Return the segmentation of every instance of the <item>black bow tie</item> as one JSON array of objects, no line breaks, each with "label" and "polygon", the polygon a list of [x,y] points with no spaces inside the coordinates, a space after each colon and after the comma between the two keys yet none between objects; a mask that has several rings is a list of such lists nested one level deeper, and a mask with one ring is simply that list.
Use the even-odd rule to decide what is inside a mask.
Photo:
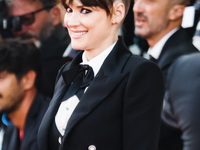
[{"label": "black bow tie", "polygon": [[78,95],[79,99],[80,99],[83,94],[86,87],[90,84],[94,77],[93,69],[88,65],[79,65],[77,66],[76,66],[67,71],[62,73],[63,78],[66,84],[67,83],[72,82],[71,86],[70,87],[67,92],[67,97],[73,96],[74,94]]},{"label": "black bow tie", "polygon": [[[80,79],[81,81],[84,77],[85,78],[83,82],[86,83],[84,82],[88,82],[92,80],[94,76],[94,74],[92,68],[88,65],[79,65],[75,66],[66,71],[62,72],[62,76],[66,84],[71,84],[71,82],[75,81],[73,80],[78,80],[76,79],[77,77],[79,81]],[[82,76],[82,79],[81,78]]]},{"label": "black bow tie", "polygon": [[80,65],[80,71],[83,76],[82,79],[82,83],[80,87],[80,88],[84,88],[88,86],[90,84],[94,77],[94,73],[92,68],[88,65]]}]

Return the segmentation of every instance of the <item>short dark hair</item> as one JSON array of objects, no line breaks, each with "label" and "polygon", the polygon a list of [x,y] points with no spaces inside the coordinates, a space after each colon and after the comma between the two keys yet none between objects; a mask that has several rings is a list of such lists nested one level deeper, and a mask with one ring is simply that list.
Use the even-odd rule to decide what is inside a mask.
[{"label": "short dark hair", "polygon": [[[84,6],[88,6],[90,7],[94,6],[95,7],[99,7],[105,10],[109,16],[112,12],[113,4],[116,0],[80,0],[80,1]],[[131,0],[122,0],[122,2],[123,2],[125,6],[125,11],[127,15],[128,9],[129,9]],[[66,6],[66,1],[69,4],[73,3],[74,0],[62,0],[62,3],[65,8]]]},{"label": "short dark hair", "polygon": [[1,41],[0,42],[0,72],[6,71],[10,73],[14,73],[19,81],[27,72],[31,70],[35,71],[37,75],[35,84],[37,88],[39,87],[41,72],[41,61],[40,54],[38,49],[33,42],[24,40],[18,38],[15,38],[11,39],[5,39]]}]

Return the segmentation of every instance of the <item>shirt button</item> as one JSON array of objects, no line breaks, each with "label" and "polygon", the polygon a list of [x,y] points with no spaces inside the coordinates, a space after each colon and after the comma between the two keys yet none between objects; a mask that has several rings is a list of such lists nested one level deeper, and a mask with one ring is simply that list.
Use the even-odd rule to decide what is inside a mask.
[{"label": "shirt button", "polygon": [[60,136],[58,139],[59,144],[63,143],[62,142],[62,138]]},{"label": "shirt button", "polygon": [[88,148],[88,150],[96,150],[96,146],[94,145],[90,145]]}]

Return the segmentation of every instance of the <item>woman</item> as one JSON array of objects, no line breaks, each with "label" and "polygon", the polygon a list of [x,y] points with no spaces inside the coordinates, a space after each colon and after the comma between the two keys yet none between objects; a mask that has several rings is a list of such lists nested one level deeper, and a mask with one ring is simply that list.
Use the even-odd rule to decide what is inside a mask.
[{"label": "woman", "polygon": [[[128,10],[130,1],[126,0],[63,0],[63,4],[66,10],[64,23],[67,28],[71,38],[71,44],[74,49],[80,49],[84,50],[71,62],[63,66],[59,73],[54,95],[39,130],[39,146],[41,150],[54,150],[58,149],[63,150],[132,150],[156,150],[157,144],[160,121],[160,116],[163,94],[163,84],[161,72],[156,65],[138,56],[133,56],[125,46],[121,37],[118,37],[118,31],[123,21]],[[94,77],[90,84],[86,86],[82,98],[79,94],[81,87],[78,83],[78,78],[80,71],[77,71],[78,68],[84,68],[83,64],[88,64],[91,68],[84,72],[88,78],[90,72],[93,72],[92,77]]]}]

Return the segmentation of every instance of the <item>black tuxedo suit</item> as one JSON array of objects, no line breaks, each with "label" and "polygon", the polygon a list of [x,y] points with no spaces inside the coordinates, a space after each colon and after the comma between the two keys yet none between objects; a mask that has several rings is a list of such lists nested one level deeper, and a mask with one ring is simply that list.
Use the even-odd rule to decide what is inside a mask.
[{"label": "black tuxedo suit", "polygon": [[[183,55],[193,53],[198,51],[194,46],[192,43],[192,39],[191,38],[186,32],[183,28],[181,28],[173,34],[167,41],[164,46],[160,56],[157,62],[158,65],[162,71],[165,81],[165,85],[167,85],[169,81],[167,79],[169,69],[178,58],[179,57]],[[160,136],[159,145],[159,150],[181,150],[182,145],[182,141],[180,138],[181,133],[177,130],[175,130],[172,128],[168,126],[162,121]]]},{"label": "black tuxedo suit", "polygon": [[[95,145],[97,150],[128,150],[132,149],[141,150],[156,150],[160,123],[160,114],[163,96],[163,86],[162,75],[157,66],[149,61],[137,56],[132,55],[124,45],[121,39],[120,39],[115,46],[104,62],[98,73],[95,77],[84,95],[75,109],[69,121],[61,144],[60,149],[65,150],[86,150],[91,145]],[[38,135],[40,150],[49,150],[51,143],[49,143],[49,137],[51,130],[51,125],[55,119],[55,115],[57,111],[63,96],[66,92],[72,82],[69,75],[68,82],[64,82],[61,74],[69,70],[81,62],[82,53],[80,53],[73,61],[62,68],[55,88],[55,92],[49,107],[41,124]]]}]

